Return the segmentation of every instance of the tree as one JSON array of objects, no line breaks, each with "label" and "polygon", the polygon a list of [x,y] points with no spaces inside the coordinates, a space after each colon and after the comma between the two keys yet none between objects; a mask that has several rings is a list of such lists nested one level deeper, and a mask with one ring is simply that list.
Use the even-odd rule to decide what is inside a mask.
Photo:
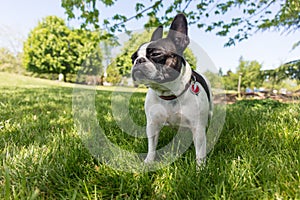
[{"label": "tree", "polygon": [[261,69],[262,65],[256,61],[246,61],[241,57],[239,61],[239,65],[237,69],[237,74],[241,74],[242,75],[242,79],[241,86],[243,88],[251,87],[250,88],[256,87],[260,87],[262,84],[264,80],[263,76],[261,74]]},{"label": "tree", "polygon": [[[62,0],[62,6],[71,20],[77,17],[83,20],[82,27],[86,28],[92,25],[97,28],[106,29],[110,34],[116,31],[126,30],[126,22],[134,19],[138,20],[144,17],[148,17],[148,21],[144,27],[156,27],[160,24],[169,25],[175,13],[184,13],[188,18],[189,24],[194,24],[199,28],[203,29],[208,32],[213,31],[219,36],[224,36],[228,38],[227,46],[232,45],[247,38],[253,34],[258,30],[267,30],[274,29],[288,32],[297,31],[300,27],[300,4],[299,0],[235,0],[225,0],[221,1],[217,0],[202,1],[190,0],[172,0],[174,1],[151,0],[140,2],[140,1],[135,4],[132,16],[127,16],[117,13],[110,19],[104,19],[99,23],[99,11],[97,7],[97,3],[101,3],[107,6],[113,6],[118,0]],[[300,41],[294,44],[294,48],[300,45]],[[75,16],[78,12],[79,16]]]},{"label": "tree", "polygon": [[2,42],[0,39],[0,46],[5,46],[12,54],[16,55],[20,55],[22,52],[23,42],[25,38],[23,34],[13,29],[8,26],[2,25],[0,25],[0,38],[3,38]]},{"label": "tree", "polygon": [[74,74],[78,73],[85,74],[95,74],[99,73],[102,65],[101,60],[102,55],[99,48],[99,33],[83,30],[72,30],[68,28],[63,20],[55,16],[48,16],[40,22],[38,24],[30,33],[28,38],[24,44],[24,51],[23,64],[27,70],[37,73],[49,73],[56,74],[63,73],[65,82],[68,73]]},{"label": "tree", "polygon": [[275,87],[275,85],[279,84],[283,81],[287,79],[296,80],[299,84],[300,80],[300,60],[295,60],[284,64],[279,67],[275,69],[269,70],[263,70],[262,73],[263,77],[271,83],[272,89],[276,88]]},{"label": "tree", "polygon": [[24,70],[21,65],[21,58],[20,54],[16,55],[16,56],[8,49],[4,48],[0,48],[0,71],[8,72],[19,73],[23,71],[25,71]]},{"label": "tree", "polygon": [[239,75],[235,73],[234,73],[230,70],[229,70],[226,75],[225,74],[222,78],[222,82],[224,86],[227,90],[237,90],[238,84]]},{"label": "tree", "polygon": [[193,52],[190,48],[186,48],[183,54],[183,55],[186,60],[190,65],[192,69],[196,69],[197,67],[197,59],[193,53]]},{"label": "tree", "polygon": [[218,74],[219,76],[223,76],[223,72],[222,68],[219,68]]},{"label": "tree", "polygon": [[121,82],[122,78],[122,76],[120,74],[119,70],[117,69],[115,64],[111,64],[107,67],[106,72],[107,74],[106,81],[114,85],[115,85]]},{"label": "tree", "polygon": [[256,61],[246,61],[241,57],[239,61],[239,65],[237,68],[236,73],[233,73],[230,69],[227,73],[227,74],[222,77],[222,81],[225,88],[229,90],[237,90],[238,87],[239,77],[241,74],[241,88],[244,89],[248,87],[250,88],[259,87],[262,85],[264,80],[265,80],[265,77],[261,71],[261,64]]},{"label": "tree", "polygon": [[205,76],[209,81],[212,88],[221,89],[223,89],[222,77],[218,74],[214,73],[210,71],[205,71],[204,74]]},{"label": "tree", "polygon": [[88,75],[99,75],[100,72],[102,72],[102,64],[103,58],[102,52],[100,48],[100,38],[99,33],[79,29],[77,30],[73,30],[71,33],[69,40],[70,49],[73,54],[77,57],[77,64],[75,70],[74,68],[74,73],[78,73]]},{"label": "tree", "polygon": [[293,60],[295,61],[291,61],[287,63],[286,63],[278,68],[277,71],[278,73],[285,74],[286,77],[290,79],[293,79],[299,82],[300,80],[300,60]]}]

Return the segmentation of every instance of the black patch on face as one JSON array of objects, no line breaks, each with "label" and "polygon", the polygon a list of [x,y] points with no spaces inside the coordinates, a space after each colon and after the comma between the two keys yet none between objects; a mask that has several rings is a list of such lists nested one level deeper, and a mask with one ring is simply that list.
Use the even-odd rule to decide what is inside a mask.
[{"label": "black patch on face", "polygon": [[157,70],[164,74],[165,78],[163,82],[171,81],[175,79],[179,76],[181,70],[182,62],[183,58],[175,52],[177,52],[174,44],[170,39],[166,38],[165,39],[161,39],[157,41],[150,43],[146,50],[146,55],[149,60],[155,65]]},{"label": "black patch on face", "polygon": [[137,58],[138,57],[137,50],[136,52],[132,54],[131,58],[132,62],[133,65],[134,63],[134,62]]}]

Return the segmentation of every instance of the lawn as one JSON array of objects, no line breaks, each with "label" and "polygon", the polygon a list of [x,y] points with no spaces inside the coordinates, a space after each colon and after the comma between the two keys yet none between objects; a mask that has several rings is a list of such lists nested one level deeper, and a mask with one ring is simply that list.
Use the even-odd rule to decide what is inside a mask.
[{"label": "lawn", "polygon": [[[140,173],[133,173],[114,169],[93,157],[79,135],[74,120],[72,107],[73,97],[73,85],[69,84],[26,77],[4,73],[0,73],[0,148],[1,152],[0,181],[0,199],[300,199],[300,109],[299,104],[285,104],[270,100],[259,101],[255,100],[240,101],[227,107],[226,120],[220,137],[214,148],[209,154],[206,167],[200,171],[196,169],[194,148],[190,147],[182,156],[173,163],[156,171]],[[95,107],[98,123],[110,140],[121,148],[136,152],[145,152],[147,148],[147,140],[142,138],[136,138],[125,133],[114,119],[111,105],[113,89],[100,87],[95,93],[96,102]],[[129,114],[135,122],[141,125],[145,125],[145,118],[143,108],[145,93],[139,91],[134,93],[130,100]],[[160,144],[170,140],[168,133],[172,134],[172,129],[166,129],[160,138]],[[129,159],[122,162],[130,162]]]}]

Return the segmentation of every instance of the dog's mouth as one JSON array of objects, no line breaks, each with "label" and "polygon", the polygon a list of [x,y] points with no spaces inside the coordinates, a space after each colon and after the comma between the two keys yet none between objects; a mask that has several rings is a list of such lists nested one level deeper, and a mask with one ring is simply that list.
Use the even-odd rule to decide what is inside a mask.
[{"label": "dog's mouth", "polygon": [[141,84],[151,85],[152,84],[163,84],[167,82],[173,81],[177,76],[178,78],[179,73],[177,72],[171,75],[174,75],[172,76],[171,76],[167,74],[157,72],[157,73],[151,75],[153,76],[149,76],[150,74],[150,73],[143,70],[137,68],[132,70],[132,77],[133,81],[138,83]]},{"label": "dog's mouth", "polygon": [[138,69],[133,69],[132,71],[132,75],[133,81],[141,80],[146,79],[146,75],[145,74],[142,70]]}]

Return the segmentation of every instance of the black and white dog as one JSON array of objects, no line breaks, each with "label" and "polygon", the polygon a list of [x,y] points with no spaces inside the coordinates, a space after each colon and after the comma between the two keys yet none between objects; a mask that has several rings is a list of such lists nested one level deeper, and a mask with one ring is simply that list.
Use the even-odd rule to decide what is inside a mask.
[{"label": "black and white dog", "polygon": [[196,152],[196,160],[198,165],[205,163],[206,153],[206,129],[209,119],[212,115],[213,104],[212,101],[212,94],[209,83],[203,76],[193,71],[189,65],[183,57],[183,53],[190,41],[187,34],[188,30],[186,17],[182,14],[178,14],[173,21],[168,34],[166,38],[162,38],[163,32],[163,27],[161,26],[156,29],[153,34],[150,42],[141,45],[137,51],[132,56],[133,67],[132,70],[132,78],[136,84],[144,84],[149,87],[145,102],[145,109],[147,120],[147,126],[146,130],[148,141],[148,153],[145,162],[148,163],[154,161],[155,157],[159,134],[162,127],[167,124],[173,125],[177,125],[188,128],[192,131],[194,144]]}]

